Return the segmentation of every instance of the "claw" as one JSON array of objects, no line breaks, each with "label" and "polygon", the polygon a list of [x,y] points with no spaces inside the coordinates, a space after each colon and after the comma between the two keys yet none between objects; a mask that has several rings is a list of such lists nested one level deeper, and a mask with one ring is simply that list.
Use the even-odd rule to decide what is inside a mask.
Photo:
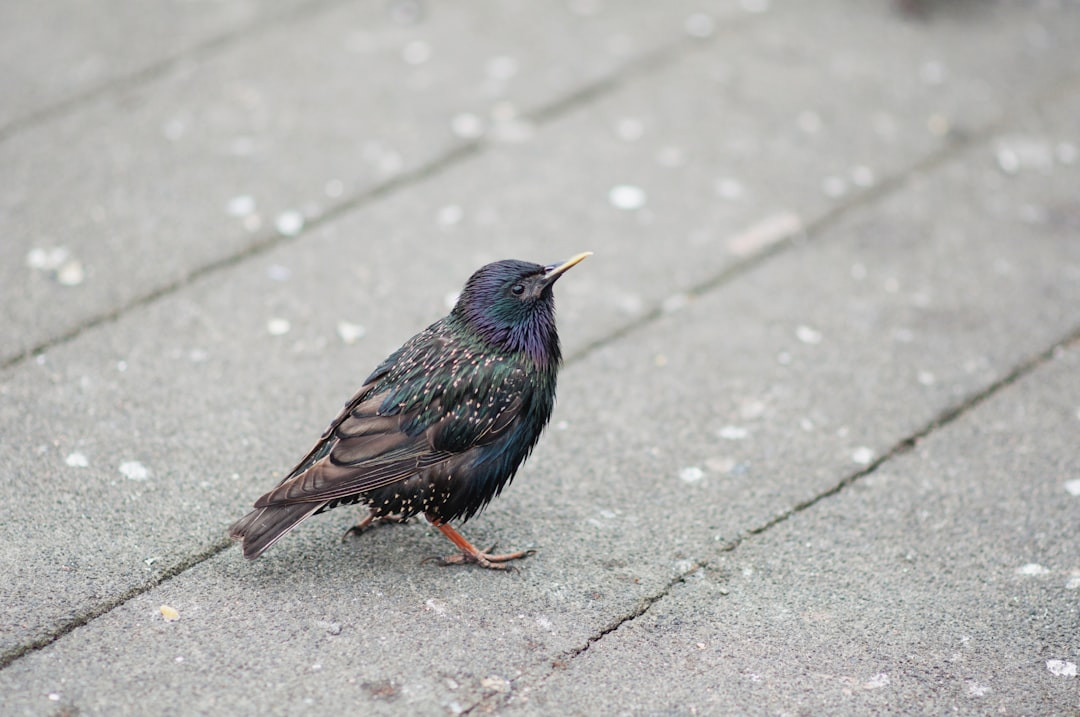
[{"label": "claw", "polygon": [[434,559],[441,565],[445,566],[449,565],[476,564],[487,569],[510,570],[511,566],[504,564],[510,561],[525,558],[535,553],[535,549],[528,549],[502,554],[491,554],[495,547],[495,543],[486,551],[479,550],[447,524],[435,521],[428,517],[430,521],[459,548],[462,552],[445,557]]}]

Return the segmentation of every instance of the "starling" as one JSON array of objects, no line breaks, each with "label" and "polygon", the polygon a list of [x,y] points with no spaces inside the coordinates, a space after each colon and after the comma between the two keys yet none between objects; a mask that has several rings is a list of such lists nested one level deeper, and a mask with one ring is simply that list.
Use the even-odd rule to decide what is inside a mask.
[{"label": "starling", "polygon": [[242,541],[244,557],[256,558],[303,520],[341,505],[364,504],[371,513],[349,532],[360,532],[376,521],[403,520],[421,513],[462,551],[442,560],[443,564],[475,563],[487,568],[506,568],[505,562],[527,556],[530,550],[494,555],[477,549],[448,524],[452,521],[466,521],[499,494],[534,447],[552,412],[561,353],[555,322],[553,284],[565,272],[591,254],[586,251],[560,264],[546,266],[515,260],[498,261],[482,267],[471,276],[451,312],[406,342],[375,369],[310,451],[277,486],[254,502],[255,510],[232,525],[229,536]]}]

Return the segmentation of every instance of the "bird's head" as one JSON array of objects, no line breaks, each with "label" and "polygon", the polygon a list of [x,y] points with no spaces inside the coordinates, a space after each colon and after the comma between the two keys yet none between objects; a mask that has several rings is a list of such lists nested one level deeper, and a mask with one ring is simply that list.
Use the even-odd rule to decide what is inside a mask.
[{"label": "bird's head", "polygon": [[496,348],[513,352],[526,352],[539,363],[559,360],[560,355],[555,323],[553,285],[563,273],[587,257],[592,252],[584,252],[575,256],[565,262],[546,266],[517,260],[504,260],[485,265],[475,272],[467,282],[451,314],[456,319],[461,321],[481,338]]}]

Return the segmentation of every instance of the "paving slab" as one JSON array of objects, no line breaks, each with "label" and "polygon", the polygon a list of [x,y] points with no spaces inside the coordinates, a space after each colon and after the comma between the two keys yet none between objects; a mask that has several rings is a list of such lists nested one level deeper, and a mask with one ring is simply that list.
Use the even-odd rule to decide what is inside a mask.
[{"label": "paving slab", "polygon": [[269,4],[250,1],[197,3],[180,0],[135,5],[114,0],[98,2],[6,3],[0,9],[0,25],[4,36],[0,48],[0,87],[6,100],[0,108],[0,137],[32,122],[34,117],[69,106],[83,97],[120,82],[137,82],[141,77],[189,54],[290,16],[300,10],[313,14],[328,3],[294,0]]},{"label": "paving slab", "polygon": [[[1023,205],[1067,203],[1073,167],[1004,175],[989,147],[978,147],[898,192],[847,216],[823,233],[622,339],[595,348],[566,370],[555,427],[517,482],[468,532],[479,540],[511,545],[538,544],[542,551],[511,576],[418,566],[418,557],[445,549],[425,526],[385,529],[343,546],[336,539],[351,518],[346,512],[310,523],[253,565],[229,550],[122,604],[2,671],[0,685],[16,712],[37,713],[57,701],[83,711],[138,712],[163,703],[184,710],[345,709],[455,711],[550,673],[552,661],[571,655],[629,617],[727,544],[835,486],[1040,352],[1078,331],[1074,307],[1080,299],[1080,248],[1059,223],[1025,225]],[[10,570],[33,565],[39,573],[18,576],[33,593],[4,596],[22,641],[57,620],[56,608],[31,597],[46,592],[66,595],[69,607],[92,599],[81,580],[137,585],[155,568],[142,558],[161,554],[169,567],[218,530],[253,491],[253,480],[223,479],[216,463],[205,460],[236,448],[261,458],[266,475],[303,446],[279,448],[297,432],[309,408],[303,387],[283,385],[258,414],[286,405],[274,422],[254,423],[252,405],[213,404],[162,380],[173,367],[190,362],[188,335],[141,337],[125,333],[123,320],[115,326],[127,367],[117,382],[133,376],[145,392],[128,398],[132,418],[111,419],[151,474],[143,483],[117,476],[112,487],[73,483],[73,472],[57,466],[71,443],[47,451],[54,464],[51,523],[42,496],[26,495],[27,512],[46,517],[34,530],[51,532],[52,564],[32,541],[6,536]],[[102,358],[65,356],[66,346],[35,369],[49,375],[100,374]],[[87,491],[87,504],[116,506],[71,529],[71,513],[54,510],[58,501],[77,501],[77,490]],[[304,352],[304,336],[295,336],[291,371],[311,366],[310,385],[323,392],[322,356]],[[208,287],[198,293],[207,308],[193,314],[222,322],[234,294]],[[226,373],[240,393],[271,385],[277,369]],[[204,461],[199,483],[164,458],[183,445]],[[272,340],[239,323],[219,327],[223,343]],[[62,393],[35,391],[41,418],[51,414]],[[30,385],[7,385],[12,406],[27,405]],[[181,621],[167,624],[158,610],[163,603],[180,611]],[[124,455],[115,435],[103,455]],[[232,301],[238,315],[259,314]],[[170,301],[145,311],[176,310]],[[253,690],[226,689],[242,681]],[[183,442],[153,437],[183,435]]]},{"label": "paving slab", "polygon": [[639,619],[624,625],[533,685],[516,686],[512,695],[494,696],[482,707],[509,706],[502,714],[1074,714],[1080,711],[1080,686],[1076,671],[1080,658],[1080,557],[1080,473],[1075,456],[1080,427],[1080,343],[1074,342],[1039,368],[836,495],[830,496],[692,573]]},{"label": "paving slab", "polygon": [[[34,479],[0,481],[3,587],[5,659],[61,633],[54,645],[21,657],[0,674],[0,692],[18,712],[140,710],[164,701],[177,711],[323,708],[454,711],[500,690],[520,691],[620,621],[627,620],[722,547],[834,486],[1074,331],[1080,271],[1075,239],[1076,93],[1065,85],[1073,66],[1052,43],[1028,44],[1044,14],[978,15],[969,52],[958,43],[941,47],[951,90],[940,89],[940,71],[910,62],[953,31],[905,28],[877,61],[870,45],[846,55],[867,59],[854,80],[837,84],[838,45],[805,30],[792,3],[734,38],[679,54],[534,128],[532,139],[461,157],[453,166],[321,223],[314,231],[195,279],[0,375],[4,472]],[[342,547],[335,541],[352,516],[340,511],[304,527],[256,565],[243,563],[233,550],[201,563],[223,544],[221,530],[301,452],[371,366],[414,330],[445,311],[441,305],[479,263],[508,255],[550,260],[588,248],[599,254],[560,288],[561,322],[571,356],[553,430],[509,493],[466,530],[476,540],[542,547],[521,573],[505,577],[417,566],[418,557],[446,549],[424,525],[384,530]],[[726,133],[750,142],[754,115],[762,116],[761,153],[787,149],[757,163],[750,151],[730,167],[715,148],[717,114],[733,122]],[[645,189],[644,208],[613,207],[611,188],[624,184]],[[727,272],[779,240],[795,245],[752,271]],[[997,123],[1003,131],[960,152],[948,125],[978,133]],[[994,83],[1018,64],[1036,75],[1019,96]],[[896,18],[865,11],[852,22],[867,33]],[[1062,95],[1019,117],[1009,114],[1049,88]],[[1040,37],[1067,37],[1074,27],[1063,19]],[[182,611],[179,623],[162,623],[162,602]],[[800,225],[811,227],[810,243],[791,242]],[[232,689],[242,676],[258,687],[250,693]],[[153,590],[147,587],[202,562]],[[992,13],[1022,11],[1004,3]],[[790,73],[807,64],[827,69]]]},{"label": "paving slab", "polygon": [[[45,474],[32,486],[10,481],[5,505],[19,507],[21,522],[10,518],[7,563],[20,579],[8,604],[18,616],[4,639],[9,650],[85,618],[219,545],[221,526],[307,447],[311,435],[366,371],[407,336],[401,327],[421,327],[446,310],[439,307],[476,265],[507,255],[549,259],[592,247],[612,260],[595,262],[560,289],[567,346],[571,354],[647,314],[666,297],[668,310],[687,300],[679,294],[756,250],[723,244],[720,232],[696,242],[697,217],[678,204],[694,184],[698,205],[715,205],[713,165],[688,163],[673,193],[655,189],[648,210],[628,213],[605,200],[608,187],[624,175],[621,165],[595,183],[585,168],[644,159],[655,170],[657,145],[630,142],[602,118],[633,118],[647,96],[632,86],[588,110],[554,123],[536,141],[488,153],[320,228],[302,243],[286,245],[210,277],[8,372],[3,385],[7,462],[13,474]],[[996,364],[973,347],[965,365],[968,382],[948,389],[962,395],[998,375],[1029,345],[999,335],[993,345],[1015,347]],[[779,194],[807,214],[821,216],[846,202],[821,192],[815,175]],[[1052,190],[1032,189],[1032,207],[1054,200],[1047,215],[1055,232],[1069,203],[1067,186],[1051,182],[1071,170],[1066,164],[1046,179]],[[1016,206],[988,147],[981,172],[1009,219],[1032,216]],[[654,92],[682,83],[694,84],[708,53],[647,79]],[[1070,267],[1057,252],[1048,250],[1026,257],[1052,292]],[[782,116],[797,119],[804,95],[827,94],[829,74],[804,77]],[[702,93],[686,92],[690,104],[680,108],[675,95],[660,103],[672,119],[683,112],[704,118],[694,137],[706,137],[710,116],[694,103]],[[739,221],[771,216],[765,200],[713,221],[738,236]],[[878,284],[904,298],[899,278],[863,265],[872,308]],[[814,157],[847,151],[835,134],[832,142],[810,142],[792,156],[808,166]],[[776,58],[767,52],[760,60],[744,59],[742,73],[777,82]],[[855,449],[881,450],[856,433],[835,450],[843,463]],[[780,183],[790,165],[756,166],[762,186]],[[1061,316],[1034,323],[1034,346],[1045,345]],[[850,112],[845,137],[875,132],[865,117]],[[787,353],[802,324],[786,322],[774,351]],[[369,336],[352,348],[342,338],[342,327],[363,326]],[[1052,153],[1070,141],[1066,135],[1032,135]],[[23,522],[46,527],[36,540],[14,539]],[[788,506],[776,490],[764,497],[763,512]],[[656,235],[687,237],[679,252],[654,240]],[[818,333],[829,317],[806,316],[807,328]],[[407,267],[417,289],[402,292],[401,268]],[[891,221],[858,230],[892,236]],[[450,223],[441,214],[458,205],[466,219]],[[933,302],[929,291],[915,290],[908,302]],[[901,326],[894,343],[911,342],[912,331]],[[578,224],[595,230],[587,237],[564,229]],[[650,362],[667,352],[661,343],[650,348]],[[965,167],[957,164],[957,184],[969,184]],[[270,335],[269,326],[290,326],[285,336]],[[326,272],[326,256],[345,271]],[[918,426],[919,416],[909,416],[903,430]],[[921,109],[907,121],[922,127]],[[921,366],[915,377],[939,376]],[[24,589],[46,598],[26,601]],[[790,126],[772,137],[781,144]],[[865,308],[863,325],[878,309]],[[906,222],[907,206],[893,212]],[[902,167],[899,150],[889,160]],[[606,417],[610,408],[590,405]]]},{"label": "paving slab", "polygon": [[[212,266],[281,240],[277,226],[290,233],[365,198],[373,188],[471,148],[470,132],[517,142],[532,131],[520,118],[574,105],[584,90],[610,81],[636,62],[701,46],[716,51],[697,65],[690,84],[656,81],[610,121],[614,135],[629,138],[642,131],[644,142],[613,140],[599,158],[617,179],[585,173],[606,185],[575,195],[590,203],[618,184],[632,183],[648,193],[648,217],[664,208],[663,194],[675,197],[675,209],[684,214],[707,196],[711,209],[689,233],[700,243],[746,206],[795,210],[819,194],[846,195],[889,174],[897,158],[915,161],[955,129],[971,131],[1000,116],[1003,105],[1019,106],[1078,69],[1067,48],[1075,45],[1075,9],[1003,5],[926,24],[901,22],[884,4],[864,7],[841,18],[795,3],[778,3],[768,14],[745,13],[737,3],[637,4],[594,8],[499,4],[497,12],[473,5],[461,13],[433,12],[417,25],[401,26],[387,19],[385,6],[349,4],[265,32],[207,58],[180,65],[155,82],[88,103],[72,113],[38,125],[0,145],[0,159],[9,170],[0,279],[6,316],[2,349],[7,360]],[[696,164],[704,176],[682,171],[652,171],[657,164]],[[685,31],[703,16],[711,37],[702,42]],[[786,170],[765,183],[754,176],[761,165]],[[628,232],[643,212],[627,212]],[[557,216],[579,217],[571,205]],[[572,159],[584,143],[567,146]],[[963,31],[965,43],[950,40]]]},{"label": "paving slab", "polygon": [[655,53],[693,43],[682,27],[682,17],[699,4],[681,1],[668,7],[645,4],[624,5],[584,15],[562,5],[518,2],[461,4],[452,12],[427,4],[419,23],[395,23],[383,2],[346,3],[270,27],[206,57],[197,56],[169,68],[156,81],[125,86],[26,128],[0,144],[0,162],[5,168],[4,192],[0,193],[0,231],[9,239],[0,246],[0,298],[4,306],[0,355],[7,361],[191,276],[200,269],[274,243],[393,180],[469,150],[485,132],[512,141],[529,135],[532,126],[521,118],[562,103]]}]

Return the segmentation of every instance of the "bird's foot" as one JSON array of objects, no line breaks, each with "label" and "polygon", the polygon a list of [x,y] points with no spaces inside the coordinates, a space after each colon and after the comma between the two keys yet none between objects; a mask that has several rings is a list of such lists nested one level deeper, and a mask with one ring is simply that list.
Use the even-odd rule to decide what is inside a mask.
[{"label": "bird's foot", "polygon": [[470,564],[476,564],[487,569],[512,570],[512,566],[505,564],[510,561],[525,558],[537,552],[532,549],[521,550],[503,554],[491,554],[495,547],[493,544],[487,551],[481,551],[474,548],[473,551],[463,550],[459,553],[444,557],[434,557],[429,559],[443,566]]},{"label": "bird's foot", "polygon": [[536,550],[529,549],[503,554],[493,555],[494,545],[486,551],[479,550],[449,525],[433,518],[428,514],[427,519],[460,549],[460,553],[443,558],[437,557],[430,558],[424,561],[432,560],[442,565],[476,564],[489,569],[507,570],[511,567],[505,564],[509,561],[524,558],[533,554]]},{"label": "bird's foot", "polygon": [[370,514],[359,523],[346,530],[342,536],[341,541],[344,542],[352,536],[358,536],[380,525],[393,524],[403,524],[408,522],[409,518],[398,514],[394,514],[378,517],[374,514]]}]

